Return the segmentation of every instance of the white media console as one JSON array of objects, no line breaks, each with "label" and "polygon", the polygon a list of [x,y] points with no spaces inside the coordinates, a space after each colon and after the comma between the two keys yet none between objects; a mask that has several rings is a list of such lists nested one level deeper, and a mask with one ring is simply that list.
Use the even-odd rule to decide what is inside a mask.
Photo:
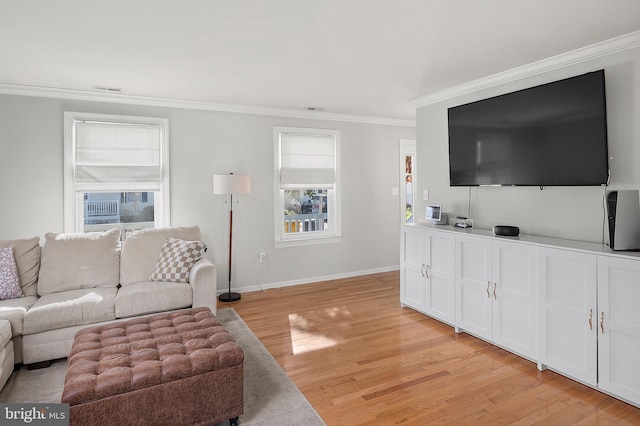
[{"label": "white media console", "polygon": [[525,235],[514,237],[498,237],[488,230],[464,229],[426,223],[403,225],[401,233],[401,304],[453,326],[457,332],[469,333],[535,362],[540,370],[548,368],[601,391],[640,407],[640,252],[615,252],[600,244]]}]

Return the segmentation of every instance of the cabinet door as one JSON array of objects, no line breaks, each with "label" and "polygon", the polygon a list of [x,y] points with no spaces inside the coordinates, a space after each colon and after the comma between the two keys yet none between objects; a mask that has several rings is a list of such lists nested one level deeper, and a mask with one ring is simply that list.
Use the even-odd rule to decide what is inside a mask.
[{"label": "cabinet door", "polygon": [[424,231],[419,229],[404,227],[402,229],[401,252],[401,275],[400,279],[401,287],[400,301],[403,306],[407,306],[423,312],[426,310],[426,273],[427,245]]},{"label": "cabinet door", "polygon": [[540,300],[540,362],[545,365],[563,374],[591,385],[595,387],[597,380],[597,348],[596,255],[558,249],[544,248],[539,252]]},{"label": "cabinet door", "polygon": [[640,309],[640,261],[621,259],[605,256],[598,256],[598,386],[604,390],[620,397],[628,400],[635,404],[640,404]]},{"label": "cabinet door", "polygon": [[493,240],[493,280],[491,294],[493,301],[493,341],[497,344],[531,359],[538,360],[538,334],[537,295],[538,285],[537,248],[531,245],[498,240]]},{"label": "cabinet door", "polygon": [[491,270],[492,266],[491,255],[491,242],[488,238],[468,236],[456,236],[456,327],[491,341],[492,337],[492,297]]},{"label": "cabinet door", "polygon": [[426,302],[427,304],[426,313],[435,318],[453,325],[455,320],[455,238],[453,234],[442,232],[434,232],[428,231],[426,234],[428,248],[427,253],[427,293]]}]

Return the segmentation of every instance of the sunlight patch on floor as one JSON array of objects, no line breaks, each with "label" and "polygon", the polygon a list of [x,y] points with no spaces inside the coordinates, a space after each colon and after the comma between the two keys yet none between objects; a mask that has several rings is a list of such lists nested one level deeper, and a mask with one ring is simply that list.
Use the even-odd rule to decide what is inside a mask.
[{"label": "sunlight patch on floor", "polygon": [[351,316],[346,306],[340,306],[325,309],[289,314],[290,332],[293,355],[297,355],[326,348],[332,347],[338,344],[340,333],[336,333],[340,328],[340,323],[351,317]]}]

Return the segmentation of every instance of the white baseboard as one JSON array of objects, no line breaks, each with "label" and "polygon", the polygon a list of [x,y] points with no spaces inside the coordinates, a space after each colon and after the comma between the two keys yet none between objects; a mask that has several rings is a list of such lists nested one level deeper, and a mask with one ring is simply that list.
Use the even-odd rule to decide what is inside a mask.
[{"label": "white baseboard", "polygon": [[[387,267],[356,271],[340,274],[313,277],[297,280],[285,281],[252,285],[236,286],[232,287],[232,292],[244,293],[256,291],[260,291],[273,288],[278,288],[318,282],[349,278],[359,276],[374,274],[399,270],[399,265]],[[227,293],[228,289],[218,289],[217,294]]]}]

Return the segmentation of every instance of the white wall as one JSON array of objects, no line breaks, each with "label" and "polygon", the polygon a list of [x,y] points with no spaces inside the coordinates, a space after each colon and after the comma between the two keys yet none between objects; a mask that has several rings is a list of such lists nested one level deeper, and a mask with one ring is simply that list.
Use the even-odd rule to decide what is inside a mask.
[{"label": "white wall", "polygon": [[[252,194],[240,196],[234,211],[234,284],[234,288],[243,289],[311,281],[324,277],[353,275],[363,271],[396,269],[399,261],[399,198],[391,195],[391,187],[398,187],[398,147],[400,138],[415,138],[415,128],[406,127],[278,117],[170,108],[6,95],[0,95],[0,239],[40,236],[42,244],[45,232],[63,233],[63,111],[167,117],[170,123],[171,218],[173,226],[199,225],[209,248],[207,255],[218,267],[219,290],[227,287],[228,212],[222,196],[212,196],[212,174],[232,172],[250,174],[252,178]],[[273,152],[272,129],[273,125],[337,129],[341,131],[342,155],[342,217],[343,241],[337,244],[275,249],[273,239]],[[268,254],[268,267],[261,271],[258,254],[262,250]]]},{"label": "white wall", "polygon": [[[611,184],[609,189],[639,189],[640,183],[640,48],[635,48],[570,65],[480,91],[443,100],[418,108],[417,115],[418,194],[424,189],[429,189],[430,202],[443,204],[443,210],[461,216],[468,216],[470,197],[471,216],[476,227],[488,229],[497,224],[520,226],[521,233],[597,242],[602,242],[605,216],[603,205],[604,187],[546,187],[542,190],[536,187],[494,187],[469,188],[449,187],[447,108],[454,106],[604,68],[606,82],[609,155],[614,157],[611,163]],[[420,200],[419,211],[424,211],[424,201]]]}]

